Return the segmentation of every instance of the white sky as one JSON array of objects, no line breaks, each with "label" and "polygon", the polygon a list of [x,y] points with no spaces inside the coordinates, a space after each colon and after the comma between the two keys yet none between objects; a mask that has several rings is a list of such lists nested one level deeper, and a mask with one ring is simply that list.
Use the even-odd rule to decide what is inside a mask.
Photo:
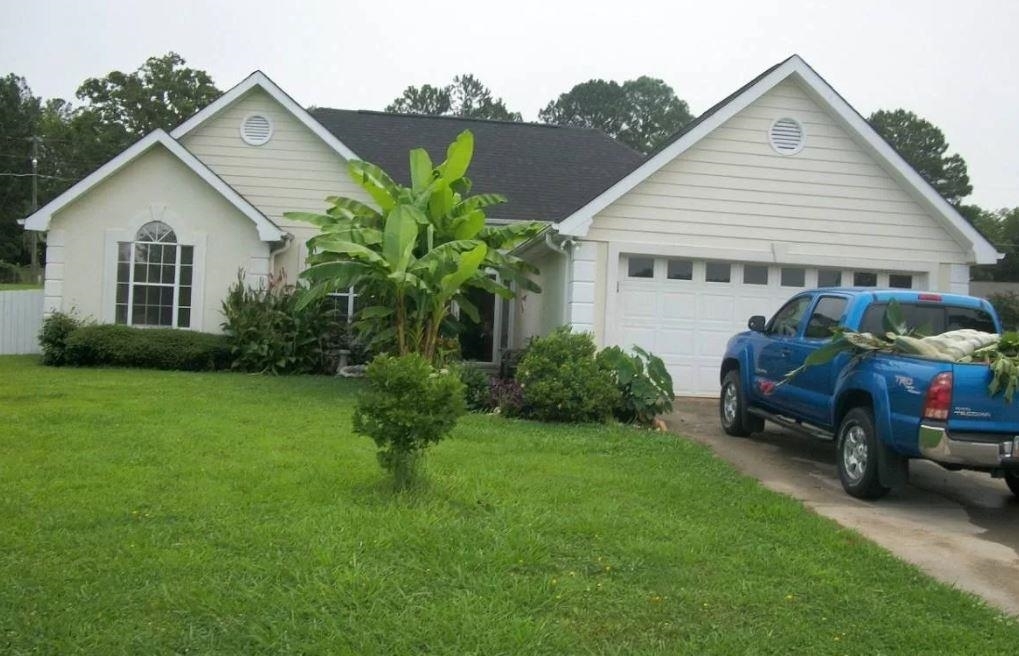
[{"label": "white sky", "polygon": [[190,0],[164,2],[3,0],[0,10],[0,75],[12,72],[24,76],[37,96],[71,98],[81,80],[117,69],[131,72],[150,56],[176,50],[194,67],[207,70],[221,89],[229,89],[254,69],[261,69],[302,104],[343,108],[381,109],[409,84],[445,84],[457,73],[472,72],[526,119],[534,120],[540,107],[576,83],[595,77],[621,81],[644,74],[663,78],[698,114],[766,68],[793,53],[800,54],[865,116],[875,109],[905,107],[923,116],[945,131],[952,152],[959,152],[967,161],[975,193],[967,200],[989,208],[1019,205],[1019,86],[1016,82],[1019,63],[1019,1],[915,0],[658,2],[635,0],[620,2],[537,0],[439,2],[380,0],[202,2]]}]

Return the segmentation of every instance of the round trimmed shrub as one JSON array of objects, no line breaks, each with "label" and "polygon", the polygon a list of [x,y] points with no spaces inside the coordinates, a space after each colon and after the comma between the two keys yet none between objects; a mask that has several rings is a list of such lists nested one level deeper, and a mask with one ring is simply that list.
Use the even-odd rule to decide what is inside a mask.
[{"label": "round trimmed shrub", "polygon": [[454,427],[458,418],[465,413],[464,386],[457,374],[448,370],[435,370],[423,356],[412,354],[398,357],[383,355],[376,357],[366,368],[366,388],[358,400],[353,417],[353,432],[371,437],[379,449],[377,454],[380,465],[394,475],[394,480],[397,490],[409,487],[417,477],[417,465],[425,449],[444,438]]},{"label": "round trimmed shrub", "polygon": [[532,342],[517,368],[516,379],[522,387],[524,416],[544,421],[571,422],[603,422],[609,418],[619,400],[619,392],[609,372],[598,364],[595,358],[596,347],[589,333],[572,333],[566,326]]}]

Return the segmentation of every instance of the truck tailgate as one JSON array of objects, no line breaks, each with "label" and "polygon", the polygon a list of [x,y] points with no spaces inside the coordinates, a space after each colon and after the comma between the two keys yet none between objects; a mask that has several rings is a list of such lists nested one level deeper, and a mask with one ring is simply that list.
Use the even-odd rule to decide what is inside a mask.
[{"label": "truck tailgate", "polygon": [[992,397],[987,389],[991,379],[991,368],[984,364],[954,364],[953,371],[952,410],[949,416],[948,425],[949,430],[954,433],[972,433],[1019,434],[1019,395],[1011,402],[1006,401],[1001,392]]}]

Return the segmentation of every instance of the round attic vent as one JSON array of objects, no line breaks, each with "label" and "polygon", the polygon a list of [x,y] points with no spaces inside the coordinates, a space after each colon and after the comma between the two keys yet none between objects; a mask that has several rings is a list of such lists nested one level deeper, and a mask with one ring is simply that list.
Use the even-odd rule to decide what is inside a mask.
[{"label": "round attic vent", "polygon": [[240,132],[243,140],[248,144],[258,146],[267,143],[271,138],[273,131],[273,125],[269,118],[261,114],[250,114],[243,120],[240,128]]},{"label": "round attic vent", "polygon": [[772,147],[776,152],[782,155],[794,155],[800,152],[805,144],[805,131],[802,125],[795,119],[787,117],[776,119],[771,126],[769,132],[769,140]]}]

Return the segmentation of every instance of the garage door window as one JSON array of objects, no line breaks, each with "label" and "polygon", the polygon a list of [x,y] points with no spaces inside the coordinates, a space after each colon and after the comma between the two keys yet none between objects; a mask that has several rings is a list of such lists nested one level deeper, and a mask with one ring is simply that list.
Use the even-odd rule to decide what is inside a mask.
[{"label": "garage door window", "polygon": [[723,283],[729,283],[731,279],[731,267],[730,263],[722,262],[706,262],[706,282]]},{"label": "garage door window", "polygon": [[839,287],[842,283],[842,272],[838,270],[822,270],[824,269],[818,271],[818,287]]},{"label": "garage door window", "polygon": [[743,284],[768,285],[768,267],[761,265],[745,265],[743,271]]},{"label": "garage door window", "polygon": [[889,287],[909,289],[913,287],[913,282],[912,275],[906,274],[891,274],[889,277]]},{"label": "garage door window", "polygon": [[693,266],[692,261],[684,260],[668,259],[667,276],[669,280],[692,280]]},{"label": "garage door window", "polygon": [[653,258],[643,257],[630,257],[628,260],[628,276],[632,278],[654,278],[654,262]]},{"label": "garage door window", "polygon": [[781,270],[781,285],[785,287],[805,287],[805,269],[796,267],[783,267]]},{"label": "garage door window", "polygon": [[872,272],[855,272],[853,275],[853,285],[859,287],[877,287],[877,274]]}]

